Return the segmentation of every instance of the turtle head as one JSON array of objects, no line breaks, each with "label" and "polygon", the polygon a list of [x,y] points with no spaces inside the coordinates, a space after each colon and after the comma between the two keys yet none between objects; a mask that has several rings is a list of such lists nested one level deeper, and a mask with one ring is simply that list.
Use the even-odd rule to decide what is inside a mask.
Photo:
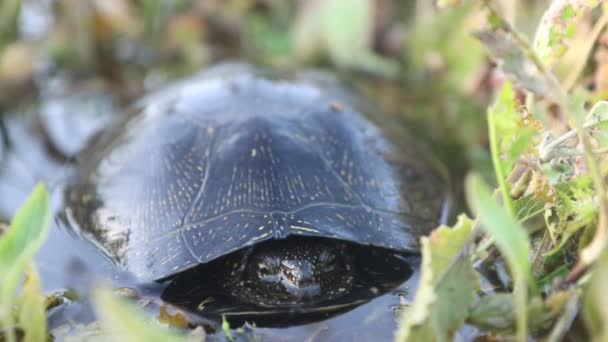
[{"label": "turtle head", "polygon": [[320,239],[295,239],[291,240],[275,241],[259,246],[250,257],[245,274],[246,291],[251,300],[259,305],[268,306],[287,306],[321,302],[337,298],[349,291],[351,286],[353,270],[352,259],[345,244],[335,241],[324,241]]}]

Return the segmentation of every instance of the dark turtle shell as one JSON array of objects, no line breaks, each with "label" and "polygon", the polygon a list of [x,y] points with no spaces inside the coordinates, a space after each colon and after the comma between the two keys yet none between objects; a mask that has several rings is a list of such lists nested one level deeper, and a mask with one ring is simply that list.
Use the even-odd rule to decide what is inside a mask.
[{"label": "dark turtle shell", "polygon": [[278,79],[246,66],[220,66],[147,97],[139,103],[139,110],[98,135],[84,151],[75,178],[66,189],[66,213],[70,224],[107,253],[114,260],[145,281],[163,279],[248,246],[272,239],[282,239],[292,236],[309,236],[336,239],[403,252],[417,251],[418,237],[429,232],[441,221],[445,205],[446,184],[427,157],[399,126],[376,111],[364,109],[365,105],[326,75],[311,73]]}]

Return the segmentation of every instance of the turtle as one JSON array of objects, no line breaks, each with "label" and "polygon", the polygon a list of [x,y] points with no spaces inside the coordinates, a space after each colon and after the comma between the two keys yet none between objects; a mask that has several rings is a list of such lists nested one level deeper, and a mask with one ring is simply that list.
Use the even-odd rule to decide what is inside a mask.
[{"label": "turtle", "polygon": [[419,253],[418,239],[445,220],[449,193],[446,179],[440,166],[394,117],[384,114],[328,73],[318,71],[278,72],[241,64],[222,64],[148,94],[134,105],[134,109],[95,135],[77,158],[77,166],[64,191],[64,213],[66,225],[92,243],[117,265],[145,283],[181,280],[177,296],[184,297],[203,282],[214,282],[214,291],[245,306],[274,309],[316,307],[348,297],[363,277],[373,292],[377,294],[383,280],[373,273],[391,257],[391,273],[398,273],[407,262],[404,256]]}]

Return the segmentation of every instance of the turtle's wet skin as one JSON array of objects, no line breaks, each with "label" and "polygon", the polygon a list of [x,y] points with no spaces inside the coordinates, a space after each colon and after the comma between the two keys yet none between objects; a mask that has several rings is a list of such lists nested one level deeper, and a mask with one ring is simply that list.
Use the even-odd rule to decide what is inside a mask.
[{"label": "turtle's wet skin", "polygon": [[305,313],[339,311],[361,304],[401,283],[410,271],[406,256],[418,252],[417,239],[438,225],[444,216],[446,191],[444,179],[423,151],[400,126],[322,73],[277,75],[242,65],[220,65],[141,99],[134,111],[95,136],[78,158],[77,171],[66,187],[63,216],[68,227],[79,232],[115,263],[145,282],[168,282],[163,299],[209,314],[253,316],[275,314],[285,311]]}]

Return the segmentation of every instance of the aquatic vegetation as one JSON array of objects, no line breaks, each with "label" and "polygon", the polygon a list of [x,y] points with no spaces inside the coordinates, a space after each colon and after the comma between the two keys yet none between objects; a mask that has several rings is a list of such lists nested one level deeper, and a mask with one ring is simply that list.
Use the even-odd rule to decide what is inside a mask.
[{"label": "aquatic vegetation", "polygon": [[[18,328],[22,331],[27,341],[39,341],[46,338],[46,320],[44,306],[44,299],[35,267],[32,262],[34,255],[43,242],[47,233],[50,217],[47,191],[43,184],[39,184],[13,218],[9,227],[0,238],[0,325],[3,329],[6,340],[10,342],[15,341]],[[23,294],[15,299],[15,292],[22,281]]]}]

